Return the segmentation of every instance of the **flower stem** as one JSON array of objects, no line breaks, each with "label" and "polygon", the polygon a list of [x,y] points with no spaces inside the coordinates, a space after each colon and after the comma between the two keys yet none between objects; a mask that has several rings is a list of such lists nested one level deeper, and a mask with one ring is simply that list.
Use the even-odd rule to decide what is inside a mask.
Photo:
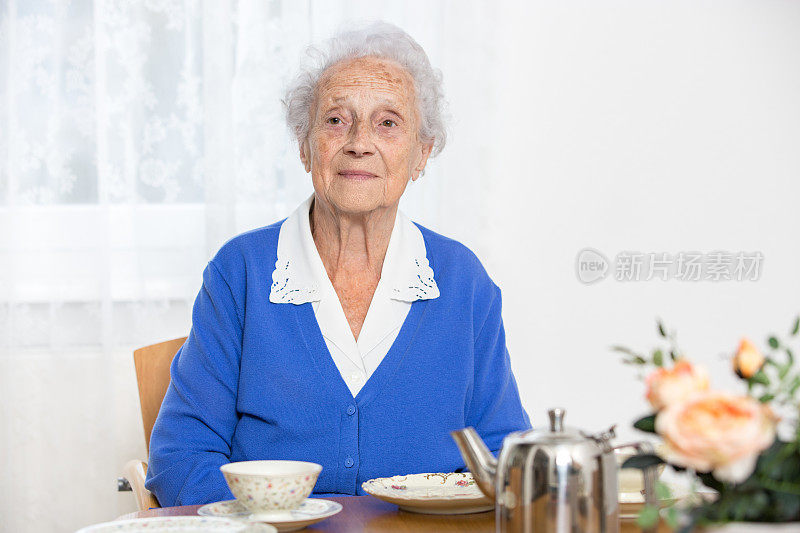
[{"label": "flower stem", "polygon": [[759,477],[759,482],[763,487],[773,491],[796,495],[800,496],[800,486],[787,482],[776,481],[768,478]]}]

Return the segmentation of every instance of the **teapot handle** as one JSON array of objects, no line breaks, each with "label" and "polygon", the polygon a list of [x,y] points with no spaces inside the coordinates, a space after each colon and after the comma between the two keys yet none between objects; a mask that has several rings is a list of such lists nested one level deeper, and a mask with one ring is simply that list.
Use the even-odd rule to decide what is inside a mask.
[{"label": "teapot handle", "polygon": [[[646,505],[657,507],[657,501],[655,488],[655,484],[657,468],[656,466],[651,466],[643,469],[645,500]],[[630,448],[634,449],[638,454],[655,454],[654,446],[648,442],[642,441],[616,446],[611,449],[618,450]],[[657,525],[642,531],[646,533],[655,533],[657,529]]]}]

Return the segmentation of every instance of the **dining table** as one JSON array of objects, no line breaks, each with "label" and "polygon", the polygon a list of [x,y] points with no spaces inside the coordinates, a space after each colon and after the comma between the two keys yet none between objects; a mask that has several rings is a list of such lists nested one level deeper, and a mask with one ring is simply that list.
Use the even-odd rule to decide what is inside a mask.
[{"label": "dining table", "polygon": [[[388,503],[368,496],[330,497],[325,498],[342,504],[343,508],[341,512],[302,530],[312,532],[341,533],[429,533],[461,532],[474,533],[491,533],[495,531],[495,512],[491,511],[470,514],[450,515],[440,515],[422,514],[400,510],[396,505]],[[117,520],[152,517],[181,516],[194,516],[202,505],[190,505],[173,507],[157,508],[135,512],[121,516]],[[623,520],[620,524],[620,533],[641,532],[635,521]],[[671,530],[662,522],[658,527],[658,533],[666,533]]]}]

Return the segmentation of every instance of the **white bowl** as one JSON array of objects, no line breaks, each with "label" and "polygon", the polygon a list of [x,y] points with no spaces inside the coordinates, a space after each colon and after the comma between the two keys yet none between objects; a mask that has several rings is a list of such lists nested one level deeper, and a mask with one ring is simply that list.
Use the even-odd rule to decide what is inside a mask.
[{"label": "white bowl", "polygon": [[233,495],[252,513],[260,513],[277,510],[290,510],[298,508],[311,492],[322,469],[321,465],[309,462],[284,460],[261,460],[236,462],[223,465],[220,468]]}]

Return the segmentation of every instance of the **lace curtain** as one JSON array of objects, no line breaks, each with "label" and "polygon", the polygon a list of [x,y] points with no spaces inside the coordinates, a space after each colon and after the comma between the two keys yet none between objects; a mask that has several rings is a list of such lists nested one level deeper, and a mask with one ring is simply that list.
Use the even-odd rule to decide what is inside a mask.
[{"label": "lace curtain", "polygon": [[[478,39],[464,38],[465,27],[480,27],[492,18],[487,6],[460,4],[456,25],[445,20],[445,3],[432,7],[424,2],[148,0],[79,0],[71,1],[7,0],[0,2],[0,429],[0,521],[8,531],[70,531],[135,509],[130,493],[115,493],[115,479],[128,459],[145,457],[131,349],[188,333],[190,313],[206,262],[225,240],[243,230],[268,224],[288,215],[312,190],[284,125],[280,100],[284,86],[297,67],[303,47],[325,37],[349,17],[381,18],[402,26],[422,44],[450,84],[470,83],[469,96],[489,103],[488,58]],[[470,201],[486,192],[478,179],[484,161],[472,157],[473,178],[456,177],[464,167],[457,138],[439,160],[432,161],[424,179],[410,187],[403,201],[407,212],[421,222],[445,232],[449,214],[437,208],[445,190],[455,183],[449,215],[470,212]],[[459,223],[459,233],[488,231],[486,220],[474,215]],[[474,151],[467,133],[460,140],[463,151]]]},{"label": "lace curtain", "polygon": [[244,227],[278,219],[309,190],[282,126],[280,93],[303,45],[312,38],[307,21],[312,7],[305,2],[98,2],[11,2],[3,16],[3,105],[2,152],[4,163],[0,199],[10,232],[4,232],[4,310],[7,346],[58,349],[86,345],[107,347],[132,342],[144,342],[168,334],[176,316],[184,316],[197,288],[198,274],[208,256],[225,240]]}]

